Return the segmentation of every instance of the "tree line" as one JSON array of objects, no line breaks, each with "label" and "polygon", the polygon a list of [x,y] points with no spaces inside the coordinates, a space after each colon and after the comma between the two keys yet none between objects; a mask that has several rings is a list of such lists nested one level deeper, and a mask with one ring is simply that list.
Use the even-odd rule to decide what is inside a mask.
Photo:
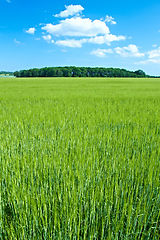
[{"label": "tree line", "polygon": [[0,75],[8,75],[13,76],[15,74],[13,72],[5,71],[0,71]]},{"label": "tree line", "polygon": [[143,77],[149,77],[149,76],[145,74],[145,72],[141,70],[133,71],[129,71],[125,69],[113,68],[101,68],[97,67],[93,68],[87,67],[76,67],[73,66],[69,67],[47,67],[39,69],[35,68],[27,70],[22,70],[14,72],[14,76],[19,77],[132,77],[138,78]]}]

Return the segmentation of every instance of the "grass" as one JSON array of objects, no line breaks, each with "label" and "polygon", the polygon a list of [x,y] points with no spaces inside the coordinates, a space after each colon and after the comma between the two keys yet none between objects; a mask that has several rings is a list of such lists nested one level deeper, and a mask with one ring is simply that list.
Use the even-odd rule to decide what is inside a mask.
[{"label": "grass", "polygon": [[0,78],[0,180],[1,184],[0,199],[0,239],[31,239],[111,239],[115,240],[124,239],[159,239],[160,235],[160,139],[160,79],[94,79],[88,78],[12,79],[6,79]]}]

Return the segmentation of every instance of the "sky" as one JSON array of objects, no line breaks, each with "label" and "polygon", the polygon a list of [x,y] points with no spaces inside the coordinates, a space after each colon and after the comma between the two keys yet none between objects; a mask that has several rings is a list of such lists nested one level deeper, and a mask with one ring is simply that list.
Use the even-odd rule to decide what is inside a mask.
[{"label": "sky", "polygon": [[138,69],[141,69],[150,75],[160,76],[160,0],[113,0],[115,1],[101,0],[44,0],[0,0],[0,70],[11,71],[34,68],[65,66],[94,67],[108,67],[123,68],[134,71]]}]

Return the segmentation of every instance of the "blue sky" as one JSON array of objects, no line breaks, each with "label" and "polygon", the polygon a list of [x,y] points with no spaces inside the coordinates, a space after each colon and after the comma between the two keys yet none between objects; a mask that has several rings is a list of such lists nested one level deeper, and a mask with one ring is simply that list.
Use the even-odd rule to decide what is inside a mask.
[{"label": "blue sky", "polygon": [[150,1],[146,0],[113,0],[115,1],[73,0],[61,0],[57,1],[53,0],[0,0],[0,70],[13,71],[38,67],[37,68],[53,66],[69,66],[112,67],[125,68],[130,70],[143,69],[147,74],[154,75],[160,75],[160,0],[154,0]]}]

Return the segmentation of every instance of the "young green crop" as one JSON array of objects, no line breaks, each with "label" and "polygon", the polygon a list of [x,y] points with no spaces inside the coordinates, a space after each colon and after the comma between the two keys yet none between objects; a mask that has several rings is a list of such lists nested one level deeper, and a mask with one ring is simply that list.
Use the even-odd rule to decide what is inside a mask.
[{"label": "young green crop", "polygon": [[160,186],[159,182],[160,156],[160,126],[159,122],[160,116],[160,79],[124,79],[50,78],[44,79],[38,78],[36,79],[0,79],[0,180],[1,184],[0,195],[0,239],[31,239],[110,239],[116,240],[123,239],[160,239]]}]

